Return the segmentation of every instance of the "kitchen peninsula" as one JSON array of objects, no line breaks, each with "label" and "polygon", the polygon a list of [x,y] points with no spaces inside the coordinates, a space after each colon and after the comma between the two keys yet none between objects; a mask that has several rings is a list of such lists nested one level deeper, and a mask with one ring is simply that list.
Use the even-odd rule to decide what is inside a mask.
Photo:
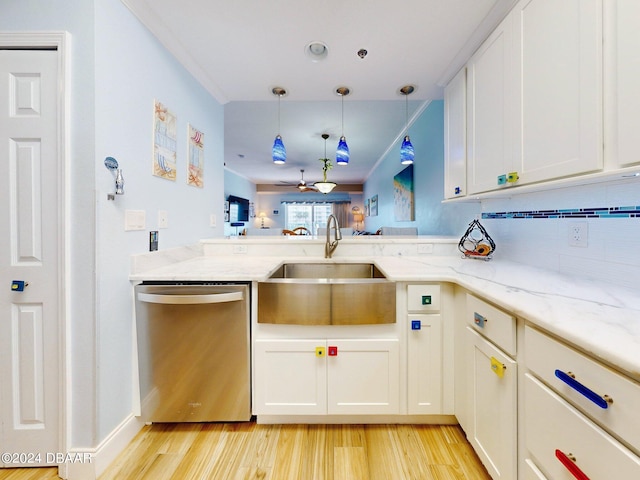
[{"label": "kitchen peninsula", "polygon": [[[343,238],[331,259],[325,259],[323,238],[207,239],[196,245],[132,257],[131,281],[246,281],[252,283],[253,409],[260,423],[302,423],[459,422],[493,478],[523,478],[524,472],[537,474],[561,466],[544,432],[575,421],[575,435],[588,437],[597,452],[573,450],[583,468],[595,472],[612,460],[620,460],[620,472],[636,475],[640,470],[640,420],[632,409],[640,398],[640,296],[634,291],[595,280],[577,278],[500,259],[499,244],[494,258],[489,261],[462,258],[455,238],[422,236],[411,238]],[[260,324],[256,312],[259,282],[265,281],[284,263],[373,263],[397,288],[397,324],[317,327]],[[313,364],[320,364],[327,384],[321,395],[331,397],[331,353],[353,355],[349,344],[374,343],[391,362],[377,364],[375,375],[364,375],[374,382],[382,380],[385,394],[377,406],[353,409],[332,403],[286,409],[288,399],[281,401],[280,388],[274,388],[279,404],[267,402],[270,385],[260,384],[265,377],[276,382],[282,375],[268,376],[269,357],[264,353],[283,346],[308,347]],[[567,385],[585,381],[590,398]],[[287,371],[286,378],[306,381],[311,375]],[[437,379],[426,386],[412,385],[432,376]],[[421,330],[431,336],[427,343],[417,338]],[[312,359],[323,354],[326,346],[328,359]],[[286,364],[299,368],[297,359]],[[424,356],[435,350],[437,358]],[[542,411],[534,401],[547,406]],[[548,362],[556,362],[549,373]],[[553,434],[564,436],[564,429]],[[555,412],[546,418],[544,411]]]}]

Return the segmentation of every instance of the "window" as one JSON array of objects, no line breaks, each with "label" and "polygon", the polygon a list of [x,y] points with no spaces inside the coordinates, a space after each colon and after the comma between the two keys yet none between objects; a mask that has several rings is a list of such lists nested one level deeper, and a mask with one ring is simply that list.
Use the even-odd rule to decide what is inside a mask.
[{"label": "window", "polygon": [[285,204],[285,216],[286,214],[285,229],[292,230],[297,227],[306,227],[313,235],[317,234],[317,229],[325,227],[329,216],[332,212],[332,204],[328,203],[315,203],[311,204]]}]

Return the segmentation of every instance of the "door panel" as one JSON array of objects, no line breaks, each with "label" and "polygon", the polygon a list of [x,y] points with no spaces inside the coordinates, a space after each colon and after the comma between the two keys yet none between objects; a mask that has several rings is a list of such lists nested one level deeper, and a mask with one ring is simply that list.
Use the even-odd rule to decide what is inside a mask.
[{"label": "door panel", "polygon": [[[0,451],[42,455],[40,465],[45,464],[47,452],[58,452],[59,357],[59,264],[60,215],[58,209],[58,96],[58,55],[56,51],[40,51],[0,50],[0,167],[4,173],[0,178]],[[25,281],[24,288],[13,288],[13,280]]]}]

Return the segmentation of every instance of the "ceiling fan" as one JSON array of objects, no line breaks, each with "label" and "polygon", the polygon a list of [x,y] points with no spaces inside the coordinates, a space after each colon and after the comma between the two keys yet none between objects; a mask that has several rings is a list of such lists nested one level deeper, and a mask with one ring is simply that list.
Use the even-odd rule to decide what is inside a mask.
[{"label": "ceiling fan", "polygon": [[[308,184],[307,183],[304,179],[304,169],[300,169],[301,174],[301,178],[299,182],[298,182],[296,186],[299,190],[299,191],[303,193],[308,192],[317,192],[318,190],[315,186]],[[294,185],[294,183],[282,182],[281,185],[295,186]]]}]

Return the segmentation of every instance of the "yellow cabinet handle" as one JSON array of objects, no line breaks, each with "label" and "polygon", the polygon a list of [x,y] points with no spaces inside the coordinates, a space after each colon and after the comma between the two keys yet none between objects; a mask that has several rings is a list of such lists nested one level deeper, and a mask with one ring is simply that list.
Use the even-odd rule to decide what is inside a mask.
[{"label": "yellow cabinet handle", "polygon": [[492,370],[499,378],[503,378],[504,374],[504,370],[505,371],[507,367],[497,359],[495,357],[491,357],[491,368]]},{"label": "yellow cabinet handle", "polygon": [[325,355],[325,347],[316,347],[315,351],[316,357],[324,357]]}]

